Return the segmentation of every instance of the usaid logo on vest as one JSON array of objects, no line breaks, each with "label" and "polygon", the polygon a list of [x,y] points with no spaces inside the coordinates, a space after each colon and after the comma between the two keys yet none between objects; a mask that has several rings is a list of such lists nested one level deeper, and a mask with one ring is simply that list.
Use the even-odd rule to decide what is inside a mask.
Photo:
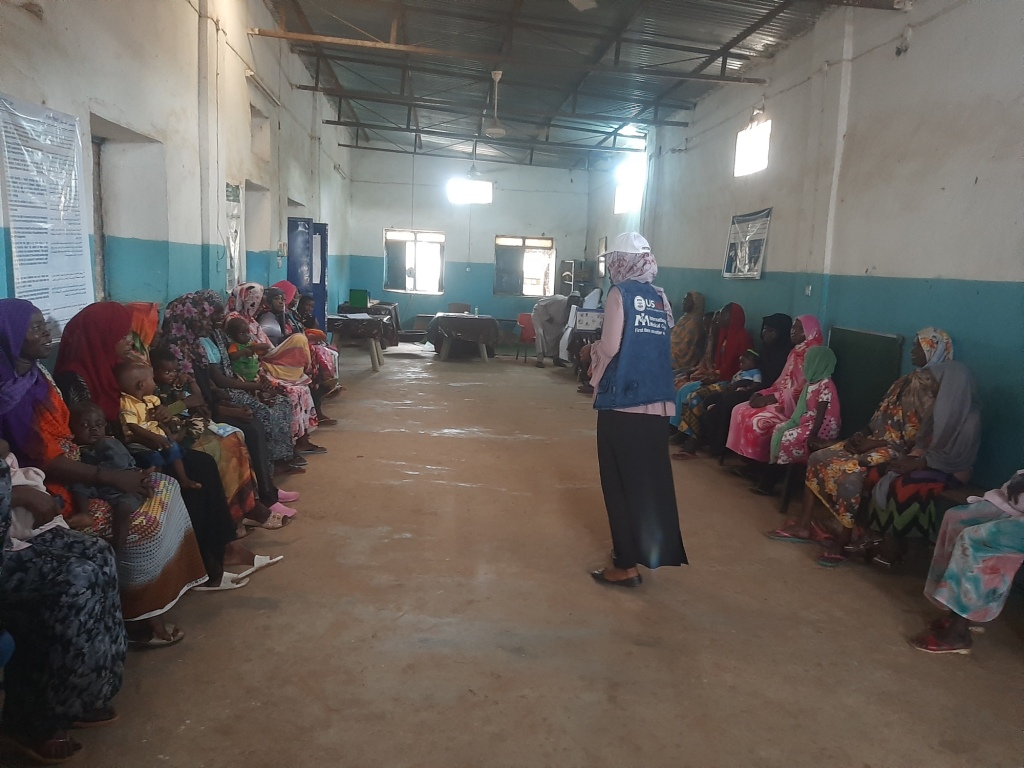
[{"label": "usaid logo on vest", "polygon": [[634,307],[637,312],[643,312],[649,309],[654,310],[659,309],[659,306],[657,302],[650,300],[646,300],[640,295],[634,297],[633,303]]},{"label": "usaid logo on vest", "polygon": [[638,295],[633,298],[633,306],[637,313],[634,318],[634,329],[639,332],[652,333],[660,335],[667,332],[668,328],[667,318],[660,316],[654,316],[647,314],[647,310],[661,310],[660,304],[652,300],[648,300]]}]

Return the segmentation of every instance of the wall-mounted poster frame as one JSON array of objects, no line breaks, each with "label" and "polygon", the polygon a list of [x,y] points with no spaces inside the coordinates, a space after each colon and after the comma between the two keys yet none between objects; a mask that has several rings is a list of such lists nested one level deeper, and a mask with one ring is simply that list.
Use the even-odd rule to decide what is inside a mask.
[{"label": "wall-mounted poster frame", "polygon": [[772,207],[762,210],[732,217],[723,268],[723,277],[737,279],[761,279],[767,248],[768,236]]}]

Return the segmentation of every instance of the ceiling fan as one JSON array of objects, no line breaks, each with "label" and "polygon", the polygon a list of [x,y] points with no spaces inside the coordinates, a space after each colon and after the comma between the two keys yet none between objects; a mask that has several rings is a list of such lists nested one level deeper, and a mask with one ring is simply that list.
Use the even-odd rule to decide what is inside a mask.
[{"label": "ceiling fan", "polygon": [[596,0],[569,0],[570,4],[577,10],[582,12],[596,8],[597,4]]},{"label": "ceiling fan", "polygon": [[472,154],[472,163],[465,177],[470,180],[488,180],[488,177],[501,172],[506,169],[494,169],[487,171],[483,171],[479,170],[476,164],[477,158],[477,149],[476,142],[474,142]]},{"label": "ceiling fan", "polygon": [[503,73],[499,69],[491,72],[492,79],[494,83],[494,99],[493,114],[485,123],[483,127],[483,132],[486,137],[493,139],[499,139],[505,137],[507,131],[505,127],[498,118],[497,114],[498,110],[498,86]]}]

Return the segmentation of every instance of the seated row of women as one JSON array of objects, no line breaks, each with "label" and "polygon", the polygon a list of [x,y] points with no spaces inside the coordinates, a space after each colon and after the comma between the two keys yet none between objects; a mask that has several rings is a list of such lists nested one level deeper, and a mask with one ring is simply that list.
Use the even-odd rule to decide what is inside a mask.
[{"label": "seated row of women", "polygon": [[[741,306],[731,303],[713,315],[703,315],[703,297],[689,293],[684,303],[684,316],[673,332],[673,362],[677,372],[677,413],[671,421],[678,431],[671,439],[682,448],[673,458],[692,459],[698,446],[706,444],[713,456],[731,451],[746,461],[734,473],[759,481],[751,491],[769,495],[779,476],[776,468],[785,464],[807,465],[801,514],[767,535],[778,542],[819,543],[825,548],[817,564],[833,568],[858,555],[887,566],[901,559],[909,536],[938,542],[926,592],[932,600],[954,610],[954,618],[937,622],[914,646],[933,652],[962,652],[971,645],[965,624],[955,616],[996,616],[1024,554],[1024,520],[1019,520],[1018,500],[1024,484],[1019,474],[1012,483],[942,517],[937,501],[945,490],[963,487],[971,477],[980,444],[980,409],[976,381],[967,367],[953,359],[953,341],[942,329],[924,328],[916,334],[910,357],[915,369],[892,384],[868,424],[844,441],[837,441],[841,430],[839,394],[830,378],[837,362],[833,353],[824,345],[819,321],[808,314],[793,320],[782,313],[763,318],[760,352],[753,350]],[[819,505],[830,513],[821,528],[812,522]],[[991,523],[987,534],[973,528],[982,522]],[[697,357],[702,338],[711,339]],[[978,589],[983,581],[991,590]]]},{"label": "seated row of women", "polygon": [[[126,646],[164,647],[182,641],[185,632],[166,617],[186,591],[221,591],[242,588],[256,572],[283,559],[255,553],[239,540],[253,529],[279,530],[294,519],[299,493],[277,488],[275,474],[305,472],[306,455],[326,453],[309,438],[318,425],[336,423],[322,412],[323,399],[337,390],[337,357],[289,283],[268,290],[251,282],[238,286],[227,301],[211,289],[187,294],[168,303],[161,326],[157,304],[101,302],[86,307],[64,326],[52,377],[43,364],[51,355],[52,333],[42,313],[27,300],[0,299],[0,533],[5,541],[0,561],[0,621],[13,637],[16,648],[5,670],[4,739],[37,762],[56,763],[72,758],[81,748],[68,729],[110,724],[117,718],[109,703],[121,686]],[[235,327],[235,339],[224,328]]]}]

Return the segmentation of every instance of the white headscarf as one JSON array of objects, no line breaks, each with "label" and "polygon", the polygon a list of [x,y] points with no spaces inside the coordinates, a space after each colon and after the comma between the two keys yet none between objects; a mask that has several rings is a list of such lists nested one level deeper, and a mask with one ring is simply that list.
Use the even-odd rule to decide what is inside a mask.
[{"label": "white headscarf", "polygon": [[[613,284],[618,284],[627,280],[634,280],[638,282],[651,284],[658,273],[658,266],[647,240],[637,232],[630,232],[617,235],[606,255],[606,265]],[[667,315],[670,328],[674,324],[671,305],[664,291],[660,287],[651,285],[661,298]]]}]

